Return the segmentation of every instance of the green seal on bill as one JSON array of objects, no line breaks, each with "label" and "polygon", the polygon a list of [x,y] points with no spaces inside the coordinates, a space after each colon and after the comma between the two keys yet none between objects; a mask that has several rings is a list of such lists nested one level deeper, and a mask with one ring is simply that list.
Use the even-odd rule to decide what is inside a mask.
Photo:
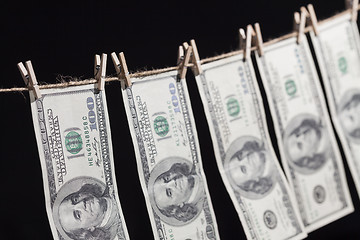
[{"label": "green seal on bill", "polygon": [[227,104],[226,102],[228,114],[232,117],[233,117],[237,116],[240,112],[240,106],[238,102],[235,98],[230,98],[229,100],[228,98]]},{"label": "green seal on bill", "polygon": [[345,57],[340,57],[338,60],[338,65],[339,69],[343,74],[347,73],[347,62]]},{"label": "green seal on bill", "polygon": [[65,140],[65,144],[67,151],[71,153],[71,154],[75,154],[79,153],[82,149],[83,144],[81,136],[77,132],[73,131],[71,131],[66,135]]},{"label": "green seal on bill", "polygon": [[162,116],[157,116],[154,121],[154,125],[155,133],[161,137],[162,137],[166,136],[169,131],[169,126],[168,122],[166,118]]},{"label": "green seal on bill", "polygon": [[294,81],[295,80],[290,80],[292,79],[288,80],[287,80],[285,84],[285,88],[288,95],[290,96],[294,96],[296,94],[297,90],[296,85]]}]

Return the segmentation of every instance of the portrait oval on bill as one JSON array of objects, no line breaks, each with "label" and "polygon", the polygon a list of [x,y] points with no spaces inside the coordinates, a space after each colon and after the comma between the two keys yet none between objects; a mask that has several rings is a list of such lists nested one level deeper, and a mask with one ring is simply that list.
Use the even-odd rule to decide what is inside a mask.
[{"label": "portrait oval on bill", "polygon": [[291,119],[285,129],[283,138],[284,144],[284,149],[289,165],[297,171],[303,174],[311,174],[320,170],[324,166],[332,151],[330,148],[330,142],[326,127],[319,117],[309,114],[300,114]]},{"label": "portrait oval on bill", "polygon": [[343,131],[349,140],[358,144],[360,144],[360,89],[352,89],[345,92],[341,98],[337,107],[338,118],[342,127]]},{"label": "portrait oval on bill", "polygon": [[234,141],[230,146],[225,156],[224,165],[225,172],[230,183],[234,190],[238,192],[243,197],[251,199],[259,199],[264,197],[270,193],[276,184],[276,173],[274,170],[274,166],[271,154],[264,142],[258,138],[253,136],[242,136]]},{"label": "portrait oval on bill", "polygon": [[67,240],[114,240],[121,225],[121,221],[117,204],[115,197],[104,183],[94,178],[85,176],[74,178],[65,183],[59,190],[53,206],[53,218],[55,226],[62,237]]},{"label": "portrait oval on bill", "polygon": [[200,175],[196,166],[190,161],[186,159],[178,157],[169,157],[159,162],[151,171],[148,183],[148,191],[152,208],[162,221],[170,225],[177,226],[185,225],[195,220],[202,210],[205,196],[205,191],[201,175]]}]

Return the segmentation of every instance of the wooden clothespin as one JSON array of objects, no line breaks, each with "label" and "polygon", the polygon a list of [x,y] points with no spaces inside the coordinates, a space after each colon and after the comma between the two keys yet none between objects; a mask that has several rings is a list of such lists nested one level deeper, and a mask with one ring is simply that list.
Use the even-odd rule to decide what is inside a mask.
[{"label": "wooden clothespin", "polygon": [[259,53],[259,57],[263,55],[263,42],[260,27],[258,23],[254,24],[255,30],[251,25],[247,25],[246,34],[244,29],[240,28],[239,30],[240,40],[240,47],[244,52],[244,61],[245,61],[250,58],[251,50],[252,46],[254,45],[256,46]]},{"label": "wooden clothespin", "polygon": [[245,30],[241,28],[239,29],[240,39],[240,46],[243,51],[244,51],[243,56],[243,60],[245,61],[250,58],[252,44],[256,44],[256,36],[254,28],[250,25],[248,25],[246,30],[246,34],[245,35]]},{"label": "wooden clothespin", "polygon": [[297,44],[301,44],[300,43],[302,39],[301,39],[304,34],[304,33],[306,22],[307,17],[308,13],[306,9],[307,8],[302,7],[300,11],[300,14],[294,14],[294,31],[297,32]]},{"label": "wooden clothespin", "polygon": [[102,53],[101,59],[100,56],[96,54],[95,56],[94,73],[94,77],[98,82],[98,90],[104,90],[105,81],[106,73],[107,58],[107,54]]},{"label": "wooden clothespin", "polygon": [[186,43],[183,44],[185,49],[185,54],[184,58],[180,61],[178,72],[178,76],[179,80],[184,79],[185,79],[186,74],[188,65],[189,63],[192,51],[192,46],[190,46]]},{"label": "wooden clothespin", "polygon": [[18,63],[17,65],[19,69],[23,79],[29,90],[33,90],[33,92],[36,100],[37,99],[41,98],[41,95],[37,80],[32,66],[31,61],[26,61],[24,66],[22,62]]},{"label": "wooden clothespin", "polygon": [[239,47],[241,51],[242,49],[245,53],[246,45],[246,33],[244,29],[243,28],[239,28]]},{"label": "wooden clothespin", "polygon": [[177,65],[179,65],[182,61],[184,57],[184,48],[183,46],[179,46],[178,51]]},{"label": "wooden clothespin", "polygon": [[119,57],[118,59],[115,52],[114,52],[112,53],[111,54],[112,60],[117,73],[118,77],[121,81],[122,78],[124,81],[125,87],[131,87],[132,84],[131,81],[124,54],[125,53],[121,52],[119,53]]},{"label": "wooden clothespin", "polygon": [[293,21],[293,30],[294,32],[298,32],[299,31],[300,19],[300,13],[298,12],[294,12]]},{"label": "wooden clothespin", "polygon": [[306,9],[303,5],[300,9],[300,13],[296,12],[294,14],[294,31],[298,32],[298,36],[297,41],[298,45],[301,41],[301,38],[304,33],[304,32],[306,25],[311,25],[316,36],[318,36],[319,32],[318,27],[318,22],[314,8],[312,4],[308,4]]},{"label": "wooden clothespin", "polygon": [[345,4],[347,9],[351,9],[351,20],[355,22],[357,21],[358,10],[359,0],[345,0]]},{"label": "wooden clothespin", "polygon": [[194,38],[190,40],[190,45],[186,42],[183,43],[183,49],[188,49],[191,44],[192,50],[189,62],[189,63],[193,64],[191,66],[193,72],[195,76],[197,76],[203,72],[201,67],[201,63],[197,48]]},{"label": "wooden clothespin", "polygon": [[308,4],[307,6],[309,19],[311,23],[313,30],[316,36],[320,35],[319,34],[318,26],[318,22],[316,14],[314,8],[312,4]]},{"label": "wooden clothespin", "polygon": [[189,45],[187,42],[183,42],[183,47],[185,50],[186,51],[188,49]]},{"label": "wooden clothespin", "polygon": [[244,56],[245,57],[244,60],[245,61],[249,59],[250,59],[251,53],[251,48],[254,42],[255,38],[255,32],[252,26],[250,24],[247,26],[246,37],[246,42]]},{"label": "wooden clothespin", "polygon": [[258,53],[260,57],[264,55],[263,44],[262,34],[261,31],[259,23],[255,23],[254,28],[255,26],[256,42]]},{"label": "wooden clothespin", "polygon": [[190,44],[192,48],[191,63],[193,64],[192,69],[193,72],[195,76],[201,75],[200,74],[204,71],[202,71],[201,63],[197,47],[194,39],[191,39],[190,42]]}]

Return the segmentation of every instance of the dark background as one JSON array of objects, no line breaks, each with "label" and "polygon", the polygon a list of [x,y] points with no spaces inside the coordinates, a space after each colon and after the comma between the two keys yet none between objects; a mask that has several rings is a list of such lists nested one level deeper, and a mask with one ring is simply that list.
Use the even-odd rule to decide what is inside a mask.
[{"label": "dark background", "polygon": [[[40,83],[55,83],[60,75],[77,77],[82,79],[93,78],[94,54],[108,53],[108,62],[107,75],[114,75],[115,71],[109,53],[124,51],[130,71],[167,67],[176,65],[178,45],[195,38],[201,59],[238,49],[238,28],[257,22],[261,24],[264,41],[292,32],[292,23],[293,12],[299,10],[300,6],[313,3],[319,19],[323,19],[344,10],[344,0],[326,0],[310,1],[290,0],[286,1],[272,0],[195,2],[191,1],[142,2],[130,1],[90,1],[29,1],[25,3],[17,1],[2,1],[0,5],[1,71],[0,88],[7,88],[25,85],[15,64],[21,61],[31,60],[38,80]],[[1,210],[0,239],[52,239],[46,212],[40,164],[32,122],[29,98],[28,93],[22,93],[0,93],[0,104],[1,114],[0,121],[1,133],[0,142]],[[138,176],[134,152],[120,91],[120,82],[112,82],[106,85],[106,92],[111,126],[115,165],[119,196],[131,239],[152,239],[153,236]],[[212,149],[211,139],[200,99],[193,76],[189,71],[187,80],[197,127],[203,162],[221,239],[246,239],[237,214],[221,180]],[[310,234],[308,239],[360,239],[360,203],[347,164],[345,163],[347,179],[355,208],[354,212]],[[270,131],[274,142],[274,133],[270,123]]]}]

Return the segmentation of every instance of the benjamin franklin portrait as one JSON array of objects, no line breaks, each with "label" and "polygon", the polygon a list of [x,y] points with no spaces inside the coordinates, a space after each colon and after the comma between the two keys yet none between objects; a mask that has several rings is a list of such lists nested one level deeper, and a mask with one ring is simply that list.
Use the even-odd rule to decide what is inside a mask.
[{"label": "benjamin franklin portrait", "polygon": [[238,191],[243,197],[255,199],[264,197],[266,195],[271,191],[275,184],[275,180],[273,168],[273,163],[271,159],[271,156],[263,141],[253,136],[244,136],[235,140],[230,146],[226,154],[224,164],[225,172],[230,183],[235,191]]},{"label": "benjamin franklin portrait", "polygon": [[203,202],[205,195],[202,179],[198,172],[197,168],[190,161],[177,157],[170,157],[158,163],[151,172],[148,184],[148,190],[152,207],[155,212],[161,219],[163,221],[171,225],[184,225],[195,219],[201,211]]},{"label": "benjamin franklin portrait", "polygon": [[65,183],[60,189],[54,202],[53,213],[54,222],[57,229],[64,239],[83,240],[111,240],[115,238],[118,230],[121,225],[121,221],[116,200],[104,183],[94,178],[88,177],[77,177]]},{"label": "benjamin franklin portrait", "polygon": [[326,128],[322,120],[310,114],[300,114],[293,118],[286,127],[283,138],[286,156],[289,165],[296,169],[298,171],[304,174],[309,174],[319,170],[325,163],[331,151],[329,148],[330,143]]},{"label": "benjamin franklin portrait", "polygon": [[344,132],[349,140],[360,144],[360,89],[351,89],[345,93],[341,99],[337,108],[338,118]]}]

